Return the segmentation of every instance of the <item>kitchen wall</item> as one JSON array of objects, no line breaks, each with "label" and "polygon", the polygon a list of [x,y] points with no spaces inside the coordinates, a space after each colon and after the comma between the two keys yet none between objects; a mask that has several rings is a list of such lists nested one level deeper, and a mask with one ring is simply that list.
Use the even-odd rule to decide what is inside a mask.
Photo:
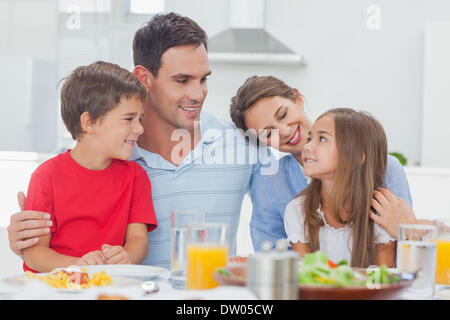
[{"label": "kitchen wall", "polygon": [[[424,33],[426,21],[450,20],[450,1],[444,0],[266,0],[265,22],[267,30],[304,58],[304,65],[298,67],[244,66],[211,64],[212,73],[209,82],[209,92],[205,108],[221,117],[228,117],[230,99],[242,82],[249,76],[271,74],[279,77],[302,92],[307,100],[307,111],[314,118],[329,108],[343,106],[367,110],[381,120],[388,134],[390,151],[401,151],[413,166],[420,164],[422,144],[422,131]],[[66,30],[66,18],[57,15],[57,0],[0,0],[0,37],[0,55],[10,55],[25,54],[57,61],[59,69],[58,78],[63,77],[77,65],[89,63],[99,59],[105,59],[132,69],[131,43],[135,30],[151,16],[146,15],[118,17],[117,13],[107,16],[97,17],[87,14],[82,14],[81,30]],[[212,37],[227,28],[229,24],[229,1],[191,0],[166,0],[165,11],[176,11],[197,21]],[[59,139],[59,147],[70,145],[71,138]],[[113,8],[123,8],[126,1],[113,1]],[[374,5],[380,10],[378,15],[369,10]],[[2,100],[2,106],[8,103]]]},{"label": "kitchen wall", "polygon": [[[289,84],[298,88],[306,97],[310,114],[315,117],[331,107],[352,107],[369,111],[383,123],[389,139],[389,150],[402,152],[409,160],[409,164],[418,165],[420,161],[423,94],[423,61],[425,25],[427,21],[450,20],[450,1],[442,0],[318,0],[266,0],[266,29],[293,50],[303,55],[305,62],[304,67],[226,66],[212,65],[213,74],[210,79],[207,109],[227,117],[230,98],[242,82],[250,75],[273,74],[283,79]],[[215,8],[206,0],[192,0],[187,3],[180,1],[170,1],[172,7],[198,21],[212,37],[228,26],[225,17],[227,9],[225,5]],[[368,29],[375,16],[366,9],[375,4],[380,10],[379,29]]]}]

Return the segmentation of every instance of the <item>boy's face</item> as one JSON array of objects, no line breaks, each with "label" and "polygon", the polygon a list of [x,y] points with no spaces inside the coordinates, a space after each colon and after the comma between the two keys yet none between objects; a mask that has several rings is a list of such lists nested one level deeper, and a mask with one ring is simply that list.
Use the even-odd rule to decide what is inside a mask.
[{"label": "boy's face", "polygon": [[95,135],[100,151],[104,157],[113,159],[128,160],[131,156],[134,145],[138,137],[143,133],[144,129],[140,122],[143,112],[143,103],[136,97],[131,97],[130,99],[122,98],[118,105],[101,118],[96,121],[96,126]]},{"label": "boy's face", "polygon": [[163,121],[170,130],[181,129],[194,130],[194,122],[199,120],[201,109],[207,94],[207,78],[210,72],[207,52],[203,44],[197,47],[191,45],[175,46],[165,51],[161,58],[161,65],[156,78],[152,76],[149,77],[150,91],[147,95],[151,101],[152,109],[152,121]]}]

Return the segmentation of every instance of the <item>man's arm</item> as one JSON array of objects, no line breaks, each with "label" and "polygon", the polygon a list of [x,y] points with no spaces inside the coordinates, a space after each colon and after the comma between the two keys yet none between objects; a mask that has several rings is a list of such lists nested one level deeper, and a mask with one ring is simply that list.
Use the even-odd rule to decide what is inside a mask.
[{"label": "man's arm", "polygon": [[13,214],[10,218],[10,223],[7,228],[8,234],[8,239],[11,250],[17,255],[21,257],[23,256],[23,250],[38,244],[40,236],[48,235],[50,231],[49,227],[53,224],[50,218],[50,214],[43,212],[27,210],[27,211],[24,210],[26,198],[23,192],[19,192],[17,196],[19,206],[21,211]]}]

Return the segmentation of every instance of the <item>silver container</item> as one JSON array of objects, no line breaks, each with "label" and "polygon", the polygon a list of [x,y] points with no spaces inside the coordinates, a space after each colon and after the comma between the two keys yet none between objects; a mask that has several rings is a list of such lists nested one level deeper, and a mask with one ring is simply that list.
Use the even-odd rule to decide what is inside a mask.
[{"label": "silver container", "polygon": [[262,251],[248,258],[247,282],[246,286],[260,299],[267,300],[296,300],[298,297],[298,285],[297,281],[298,259],[297,253],[287,250],[288,246],[288,242],[284,238],[277,241],[275,250],[272,250],[272,243],[266,242],[262,244]]}]

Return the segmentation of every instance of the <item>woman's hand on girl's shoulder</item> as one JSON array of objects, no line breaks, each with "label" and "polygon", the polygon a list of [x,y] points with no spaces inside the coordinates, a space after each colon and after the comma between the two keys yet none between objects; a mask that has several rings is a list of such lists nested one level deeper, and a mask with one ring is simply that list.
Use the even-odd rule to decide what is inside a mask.
[{"label": "woman's hand on girl's shoulder", "polygon": [[401,224],[413,224],[417,222],[416,218],[412,209],[403,199],[397,196],[387,189],[386,188],[382,188],[375,191],[372,200],[370,218],[377,223],[388,232],[391,237],[398,238],[398,226]]}]

